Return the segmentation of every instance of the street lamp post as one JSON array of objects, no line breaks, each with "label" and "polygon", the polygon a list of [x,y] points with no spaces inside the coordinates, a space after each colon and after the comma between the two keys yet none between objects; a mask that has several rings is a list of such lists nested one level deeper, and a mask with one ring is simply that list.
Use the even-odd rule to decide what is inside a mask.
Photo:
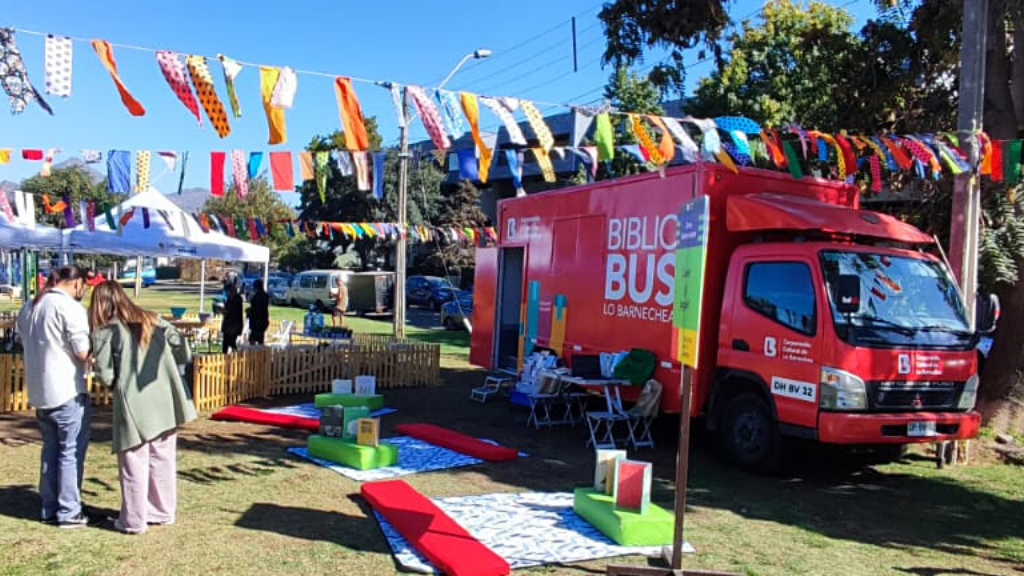
[{"label": "street lamp post", "polygon": [[[401,229],[405,230],[407,223],[408,160],[410,156],[408,139],[410,118],[407,91],[403,91],[401,111],[404,122],[401,128],[399,162],[398,203],[398,223]],[[396,280],[394,292],[394,321],[393,332],[396,339],[403,339],[405,335],[406,303],[406,292],[407,242],[405,234],[400,234],[396,246]],[[480,48],[464,56],[447,75],[438,86],[440,90],[457,72],[469,59],[482,59],[490,56],[493,52],[484,48]]]}]

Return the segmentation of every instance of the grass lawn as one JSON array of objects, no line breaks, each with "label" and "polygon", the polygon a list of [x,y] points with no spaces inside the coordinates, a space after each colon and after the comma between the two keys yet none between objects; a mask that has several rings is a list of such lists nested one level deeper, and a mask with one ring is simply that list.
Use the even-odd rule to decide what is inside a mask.
[{"label": "grass lawn", "polygon": [[[699,553],[685,558],[686,567],[734,571],[749,575],[1018,575],[1024,574],[1024,470],[1000,463],[982,441],[974,443],[971,466],[937,469],[921,448],[901,463],[873,466],[837,451],[801,449],[786,471],[776,476],[751,476],[719,463],[711,440],[698,432],[693,437],[685,535]],[[66,532],[36,522],[39,436],[32,413],[0,415],[0,576],[56,574],[252,574],[294,576],[300,574],[392,574],[397,572],[385,540],[359,494],[359,484],[286,453],[283,448],[305,442],[302,433],[261,426],[198,420],[183,428],[179,442],[179,504],[177,524],[130,538],[103,526]],[[468,389],[482,381],[483,373],[451,358],[439,387],[386,392],[388,404],[399,411],[382,419],[382,437],[393,435],[395,425],[406,422],[432,422],[514,446],[531,454],[521,460],[406,476],[405,480],[430,497],[529,491],[569,491],[592,480],[592,451],[585,447],[586,427],[527,428],[525,411],[499,399],[482,405],[467,401]],[[89,505],[115,513],[120,501],[115,457],[110,453],[110,411],[96,411],[83,495]],[[653,499],[663,506],[672,507],[676,420],[665,416],[655,424],[656,447],[630,455],[654,463]],[[609,561],[647,565],[645,557],[628,557],[522,571],[531,574],[602,574]],[[151,306],[166,308],[174,298],[162,294]],[[385,331],[388,325],[367,320],[358,325]],[[309,398],[274,398],[276,404],[294,404]],[[157,294],[147,289],[144,303]]]}]

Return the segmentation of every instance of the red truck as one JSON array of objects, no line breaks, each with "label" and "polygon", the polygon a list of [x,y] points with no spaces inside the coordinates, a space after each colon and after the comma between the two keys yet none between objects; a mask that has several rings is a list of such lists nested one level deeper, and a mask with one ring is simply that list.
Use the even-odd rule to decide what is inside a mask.
[{"label": "red truck", "polygon": [[994,329],[995,313],[979,319],[980,332],[970,330],[960,293],[946,265],[935,254],[934,238],[893,217],[859,209],[858,189],[850,184],[753,169],[734,172],[712,162],[670,168],[664,177],[651,173],[504,200],[498,204],[499,245],[477,250],[471,362],[490,369],[516,369],[535,346],[552,349],[571,364],[573,355],[646,348],[660,359],[654,377],[664,385],[662,412],[680,411],[680,369],[672,310],[679,206],[703,194],[709,201],[708,252],[702,304],[698,370],[694,373],[691,403],[694,416],[703,415],[732,461],[749,469],[767,469],[777,464],[786,435],[834,444],[879,445],[895,450],[909,443],[971,438],[977,435],[980,419],[974,408],[979,379],[976,347],[980,333]]}]

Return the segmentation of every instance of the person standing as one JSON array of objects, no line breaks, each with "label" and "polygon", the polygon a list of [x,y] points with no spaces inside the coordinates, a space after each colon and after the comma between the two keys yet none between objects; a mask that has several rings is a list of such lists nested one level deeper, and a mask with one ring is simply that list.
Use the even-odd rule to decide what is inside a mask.
[{"label": "person standing", "polygon": [[143,533],[150,524],[170,525],[175,521],[177,497],[176,488],[176,429],[197,417],[190,393],[181,379],[179,367],[190,363],[191,356],[187,343],[171,324],[134,304],[116,281],[107,281],[95,287],[88,315],[92,336],[95,376],[101,383],[114,389],[112,451],[117,454],[122,500],[119,517],[113,519],[115,530],[131,534]]},{"label": "person standing", "polygon": [[36,410],[36,416],[42,435],[42,446],[39,489],[41,500],[41,520],[65,528],[79,528],[87,525],[89,520],[82,510],[81,493],[85,458],[90,436],[91,409],[85,382],[85,374],[90,352],[89,326],[85,309],[80,302],[85,293],[84,272],[75,265],[60,267],[45,290],[41,288],[33,305],[19,316],[19,331],[24,349],[25,379],[29,400]]},{"label": "person standing", "polygon": [[263,279],[258,279],[253,282],[253,294],[248,312],[249,318],[249,336],[248,340],[250,344],[259,345],[263,345],[265,333],[269,326],[269,297],[264,288]]},{"label": "person standing", "polygon": [[344,326],[344,316],[348,306],[348,292],[343,278],[340,274],[334,277],[335,286],[330,290],[334,298],[334,307],[332,315],[332,325]]},{"label": "person standing", "polygon": [[234,282],[230,282],[225,285],[225,291],[226,297],[223,317],[221,326],[222,340],[222,352],[225,353],[232,349],[237,350],[238,345],[237,342],[243,331],[244,323],[242,299],[238,292],[237,287]]}]

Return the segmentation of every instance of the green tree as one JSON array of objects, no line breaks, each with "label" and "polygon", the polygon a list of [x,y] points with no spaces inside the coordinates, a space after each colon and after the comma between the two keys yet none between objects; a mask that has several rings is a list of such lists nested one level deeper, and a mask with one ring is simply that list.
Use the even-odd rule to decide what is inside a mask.
[{"label": "green tree", "polygon": [[106,181],[93,182],[91,173],[80,166],[71,165],[66,167],[52,169],[50,176],[35,175],[23,181],[20,186],[21,190],[36,197],[37,221],[54,226],[65,227],[65,220],[62,213],[46,214],[42,199],[43,194],[47,194],[54,204],[65,196],[70,198],[76,218],[78,218],[78,204],[79,200],[92,201],[96,204],[97,214],[103,204],[115,205],[120,201],[118,196],[108,192]]},{"label": "green tree", "polygon": [[[789,0],[766,3],[760,27],[744,25],[743,32],[727,37],[729,0],[614,0],[600,12],[607,38],[604,61],[627,65],[637,62],[651,49],[664,49],[668,55],[652,72],[650,80],[662,89],[679,91],[685,78],[683,52],[697,46],[711,52],[718,65],[714,78],[702,84],[693,102],[706,114],[746,113],[763,122],[810,121],[829,131],[847,128],[869,131],[936,132],[955,128],[963,7],[963,0],[876,0],[879,15],[856,34],[848,34],[834,17],[830,27],[803,26],[795,39],[774,29],[770,14],[788,13]],[[985,131],[1000,141],[1020,138],[1024,130],[1024,59],[1014,48],[1024,44],[1024,4],[1019,0],[991,0],[989,13],[985,66]],[[1017,279],[1024,262],[1024,210],[1016,190],[1006,191],[1005,186],[987,184],[981,257],[983,285],[997,288],[1003,303],[1003,326],[1024,324],[1024,283]],[[987,423],[998,429],[1024,427],[1024,369],[1024,332],[1003,329],[997,335],[982,386],[979,406]],[[917,204],[912,215],[921,226],[948,239],[950,204],[950,181],[919,183],[927,201]],[[760,76],[766,73],[789,73],[817,60],[824,67],[842,68],[845,76],[835,76],[831,70],[809,70],[815,82],[832,82],[824,85],[778,84]],[[769,51],[746,54],[730,49],[733,42]],[[889,184],[898,191],[905,178],[897,175]],[[794,14],[787,18],[791,26],[804,17]],[[806,95],[820,94],[818,102]]]},{"label": "green tree", "polygon": [[[441,209],[435,224],[443,228],[479,228],[487,225],[488,219],[480,207],[480,192],[470,180],[462,180],[458,187],[444,196]],[[426,268],[446,276],[459,275],[464,268],[472,268],[475,261],[475,246],[469,243],[457,242],[446,238],[436,241],[437,250],[425,259]]]},{"label": "green tree", "polygon": [[[398,154],[394,149],[385,150],[384,200],[375,199],[371,192],[357,190],[355,176],[343,176],[337,165],[331,161],[325,192],[326,201],[322,201],[314,181],[305,181],[297,188],[300,195],[300,219],[312,222],[397,222]],[[394,251],[393,243],[380,239],[363,237],[353,241],[342,234],[334,234],[328,239],[319,239],[308,243],[310,262],[320,266],[335,266],[340,256],[351,248],[357,253],[361,269],[368,269],[383,261],[388,267]],[[444,175],[433,163],[426,162],[409,169],[407,213],[409,225],[429,224],[439,211],[440,183]],[[335,132],[329,135],[314,137],[307,150],[332,152],[345,149],[343,132]],[[365,121],[372,151],[379,151],[382,140],[377,129],[375,118],[371,117]]]},{"label": "green tree", "polygon": [[842,95],[860,49],[860,41],[848,30],[854,20],[848,12],[819,1],[812,1],[807,5],[789,0],[766,3],[758,20],[743,22],[741,31],[728,35],[726,40],[730,45],[715,72],[701,80],[693,98],[687,102],[686,111],[699,117],[735,115],[750,117],[768,125],[779,126],[796,121],[808,127],[848,126],[843,120],[849,107]]},{"label": "green tree", "polygon": [[238,198],[236,186],[233,182],[222,197],[211,196],[204,205],[203,212],[236,219],[260,218],[265,227],[272,225],[273,234],[257,239],[248,240],[269,247],[272,259],[280,263],[283,258],[287,259],[296,251],[302,240],[299,235],[289,237],[281,221],[292,221],[295,217],[295,211],[283,202],[271,188],[265,176],[261,175],[249,181],[247,197]]}]

